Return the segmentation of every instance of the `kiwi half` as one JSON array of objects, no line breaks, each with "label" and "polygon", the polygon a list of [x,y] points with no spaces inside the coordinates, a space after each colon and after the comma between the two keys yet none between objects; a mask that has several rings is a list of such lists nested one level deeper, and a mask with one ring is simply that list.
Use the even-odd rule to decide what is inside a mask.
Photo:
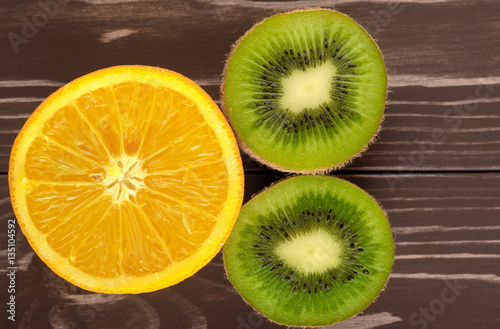
[{"label": "kiwi half", "polygon": [[221,91],[222,107],[233,127],[243,150],[258,161],[276,169],[289,172],[324,172],[340,168],[366,148],[377,132],[383,116],[387,91],[387,75],[382,55],[376,43],[364,29],[349,17],[336,11],[320,9],[296,11],[272,16],[257,24],[236,42],[226,64]]},{"label": "kiwi half", "polygon": [[366,308],[376,297],[386,284],[394,260],[394,244],[389,224],[385,214],[374,199],[361,189],[341,179],[325,176],[299,176],[283,180],[256,196],[242,207],[240,215],[223,251],[225,267],[228,277],[246,302],[274,322],[290,326],[320,326],[332,324],[349,318]]}]

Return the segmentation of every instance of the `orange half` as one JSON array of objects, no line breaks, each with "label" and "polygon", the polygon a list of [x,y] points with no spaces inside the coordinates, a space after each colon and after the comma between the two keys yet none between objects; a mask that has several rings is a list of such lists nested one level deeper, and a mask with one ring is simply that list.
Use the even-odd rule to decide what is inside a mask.
[{"label": "orange half", "polygon": [[238,148],[232,131],[215,103],[199,86],[182,75],[164,69],[142,66],[117,66],[89,74],[72,82],[55,92],[38,107],[27,121],[16,139],[12,149],[9,168],[9,182],[12,204],[21,228],[35,252],[58,275],[82,288],[96,292],[117,293],[137,293],[157,290],[177,283],[193,274],[210,261],[220,250],[231,230],[240,210],[243,196],[243,170]]}]

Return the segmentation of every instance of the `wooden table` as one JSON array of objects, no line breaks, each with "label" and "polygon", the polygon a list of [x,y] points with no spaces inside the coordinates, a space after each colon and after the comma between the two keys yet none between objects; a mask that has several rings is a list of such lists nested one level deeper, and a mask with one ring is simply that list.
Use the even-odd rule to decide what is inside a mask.
[{"label": "wooden table", "polygon": [[[144,64],[173,69],[196,81],[216,100],[224,61],[232,43],[256,22],[274,13],[305,7],[330,7],[346,13],[365,26],[378,41],[386,60],[391,90],[384,124],[378,140],[367,152],[344,170],[335,174],[356,184],[377,198],[388,212],[396,242],[396,260],[389,284],[378,300],[361,315],[334,327],[339,329],[398,328],[460,328],[491,329],[500,327],[500,115],[500,3],[495,0],[462,1],[458,0],[403,0],[391,2],[380,0],[297,1],[237,0],[61,0],[54,6],[56,0],[2,0],[0,12],[0,249],[1,328],[129,328],[224,329],[282,328],[265,320],[241,299],[225,277],[220,254],[196,275],[173,287],[152,293],[120,296],[89,293],[69,284],[46,267],[33,252],[20,231],[16,235],[16,323],[8,322],[5,306],[9,298],[7,272],[7,220],[14,218],[9,198],[7,176],[10,148],[17,133],[30,114],[44,98],[65,83],[94,70],[120,64]],[[244,157],[246,176],[246,199],[283,176]]]}]

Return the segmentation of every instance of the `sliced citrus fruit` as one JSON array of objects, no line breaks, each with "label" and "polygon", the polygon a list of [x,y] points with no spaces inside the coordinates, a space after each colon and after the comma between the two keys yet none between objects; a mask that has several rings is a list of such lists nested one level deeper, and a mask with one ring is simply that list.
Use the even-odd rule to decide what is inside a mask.
[{"label": "sliced citrus fruit", "polygon": [[70,83],[57,91],[43,102],[27,121],[15,141],[10,158],[9,183],[13,207],[21,228],[38,256],[57,274],[76,285],[91,291],[111,293],[137,293],[156,290],[172,285],[190,276],[210,261],[220,250],[231,230],[240,210],[243,196],[243,170],[238,148],[232,131],[215,103],[197,84],[181,75],[164,69],[142,66],[117,66],[92,73]]}]

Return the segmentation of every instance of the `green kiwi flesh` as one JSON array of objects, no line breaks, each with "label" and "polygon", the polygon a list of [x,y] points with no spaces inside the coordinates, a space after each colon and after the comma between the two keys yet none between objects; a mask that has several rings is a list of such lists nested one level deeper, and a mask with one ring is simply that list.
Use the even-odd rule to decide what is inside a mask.
[{"label": "green kiwi flesh", "polygon": [[320,9],[297,11],[272,16],[257,24],[237,41],[226,64],[221,92],[222,106],[238,137],[243,150],[259,161],[273,168],[289,172],[325,172],[342,166],[366,148],[377,132],[383,116],[387,91],[387,75],[382,55],[376,43],[364,29],[349,17],[336,11]]},{"label": "green kiwi flesh", "polygon": [[331,176],[297,176],[279,182],[256,196],[244,205],[223,252],[227,276],[246,302],[274,322],[290,326],[324,326],[348,319],[365,309],[377,296],[386,284],[394,260],[394,245],[390,227],[385,214],[374,199],[355,185]]}]

